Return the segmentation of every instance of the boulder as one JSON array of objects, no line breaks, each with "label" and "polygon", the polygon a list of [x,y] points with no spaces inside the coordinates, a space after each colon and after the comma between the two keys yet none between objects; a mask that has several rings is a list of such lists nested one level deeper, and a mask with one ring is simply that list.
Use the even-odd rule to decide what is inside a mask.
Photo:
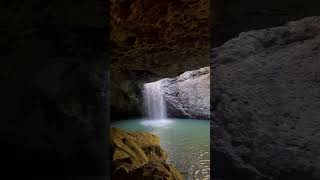
[{"label": "boulder", "polygon": [[118,179],[116,180],[126,179],[130,179],[137,180],[141,179],[150,180],[158,179],[165,180],[183,180],[183,177],[179,171],[174,167],[165,162],[168,157],[167,152],[160,147],[160,141],[159,137],[149,133],[143,132],[127,132],[123,130],[116,128],[111,128],[110,135],[111,150],[112,160],[112,179]]},{"label": "boulder", "polygon": [[212,49],[211,54],[211,116],[212,122],[211,133],[211,146],[213,179],[263,179],[320,180],[320,174],[320,110],[320,100],[320,17],[310,17],[298,21],[290,22],[283,26],[272,28],[242,33],[236,38],[228,41],[219,47]]},{"label": "boulder", "polygon": [[165,93],[166,107],[167,105],[168,115],[172,117],[180,117],[198,119],[209,119],[210,117],[210,67],[206,67],[196,70],[192,71],[188,71],[180,75],[175,78],[167,78],[162,80],[163,88]]}]

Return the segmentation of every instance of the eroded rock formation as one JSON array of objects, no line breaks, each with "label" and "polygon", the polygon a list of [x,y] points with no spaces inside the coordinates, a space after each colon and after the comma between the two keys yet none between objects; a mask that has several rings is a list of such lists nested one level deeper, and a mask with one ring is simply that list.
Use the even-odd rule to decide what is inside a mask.
[{"label": "eroded rock formation", "polygon": [[199,119],[210,119],[210,68],[206,67],[198,70],[188,71],[175,78],[167,78],[162,80],[163,88],[165,94],[165,98],[169,117],[179,117]]},{"label": "eroded rock formation", "polygon": [[320,174],[320,114],[319,110],[320,104],[319,98],[320,86],[320,17],[311,17],[292,22],[280,27],[242,33],[236,38],[228,41],[220,47],[211,50],[211,112],[212,124],[211,151],[213,166],[213,178],[222,179],[265,179],[274,180],[283,179],[300,180],[304,179],[313,180],[319,180]]},{"label": "eroded rock formation", "polygon": [[174,167],[166,163],[168,157],[167,152],[162,149],[159,145],[160,141],[159,137],[149,133],[143,132],[126,132],[123,130],[116,128],[111,128],[110,135],[111,150],[112,160],[112,179],[123,180],[131,179],[134,180],[142,180],[140,179],[149,180],[159,179],[166,180],[183,180],[183,177],[179,171]]},{"label": "eroded rock formation", "polygon": [[121,114],[135,115],[140,114],[141,100],[141,88],[144,83],[177,76],[186,71],[208,66],[209,31],[209,0],[166,0],[162,1],[150,0],[111,0],[111,38],[112,44],[111,83],[111,105],[112,115]]}]

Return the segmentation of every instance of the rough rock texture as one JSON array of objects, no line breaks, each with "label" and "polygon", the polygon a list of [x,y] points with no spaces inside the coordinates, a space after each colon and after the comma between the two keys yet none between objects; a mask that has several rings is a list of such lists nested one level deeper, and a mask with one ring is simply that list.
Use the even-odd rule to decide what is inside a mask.
[{"label": "rough rock texture", "polygon": [[174,77],[186,71],[201,68],[209,65],[209,55],[208,51],[209,47],[209,0],[165,0],[161,1],[155,0],[112,0],[110,8],[111,10],[110,24],[112,48],[111,79],[111,107],[112,115],[119,114],[135,115],[140,114],[141,100],[141,95],[140,91],[143,83],[154,81],[164,78]]},{"label": "rough rock texture", "polygon": [[2,165],[1,174],[9,173],[11,177],[17,175],[22,175],[28,180],[29,175],[36,176],[40,175],[49,176],[74,175],[80,176],[85,175],[98,175],[109,169],[105,167],[107,156],[107,130],[106,125],[108,109],[108,96],[107,91],[109,78],[107,62],[108,62],[107,50],[108,30],[106,26],[107,20],[105,14],[106,3],[98,0],[60,1],[43,1],[31,0],[29,1],[2,1],[0,7],[1,14],[0,43],[0,76],[1,80],[0,93],[0,112],[1,116],[0,127],[0,142],[1,146],[0,157]]},{"label": "rough rock texture", "polygon": [[236,38],[228,41],[220,47],[211,50],[211,95],[212,135],[211,139],[212,145],[211,150],[213,167],[211,177],[219,179],[242,179],[305,180],[320,180],[320,110],[320,21],[320,17],[311,17],[298,21],[289,23],[280,27],[242,33]]},{"label": "rough rock texture", "polygon": [[301,19],[305,17],[316,16],[320,16],[320,0],[310,0],[306,1],[298,0],[215,0],[211,2],[210,14],[212,18],[210,18],[211,29],[210,33],[211,37],[211,47],[218,47],[231,38],[237,37],[239,33],[257,29],[263,29],[273,27],[280,26],[287,22]]},{"label": "rough rock texture", "polygon": [[166,105],[167,107],[168,115],[172,117],[182,117],[198,119],[210,119],[210,68],[206,67],[198,70],[188,71],[175,78],[168,78],[161,80],[165,94]]},{"label": "rough rock texture", "polygon": [[147,63],[146,67],[155,68],[152,63],[159,63],[158,61],[165,62],[161,65],[166,67],[166,63],[172,64],[163,56],[183,56],[178,59],[186,59],[191,55],[199,54],[203,56],[203,51],[207,51],[209,34],[208,33],[209,0],[166,0],[162,1],[152,0],[111,0],[111,39],[113,44],[112,57],[113,63],[122,64],[124,69],[127,65],[131,68],[139,68],[140,64]]},{"label": "rough rock texture", "polygon": [[142,180],[140,179],[149,180],[159,179],[166,180],[182,180],[183,178],[180,172],[174,167],[166,163],[168,156],[166,152],[160,147],[160,141],[159,137],[149,133],[143,132],[126,132],[123,130],[116,128],[111,128],[110,135],[111,150],[112,160],[112,179],[116,179],[119,180],[123,179]]}]

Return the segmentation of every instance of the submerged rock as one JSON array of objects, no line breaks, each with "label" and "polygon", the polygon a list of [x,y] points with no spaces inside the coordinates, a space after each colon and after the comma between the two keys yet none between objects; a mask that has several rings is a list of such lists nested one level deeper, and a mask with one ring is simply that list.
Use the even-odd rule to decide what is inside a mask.
[{"label": "submerged rock", "polygon": [[210,119],[210,68],[206,67],[198,70],[188,71],[175,78],[162,79],[163,89],[165,92],[165,96],[167,108],[169,116],[174,117],[182,117],[198,119]]},{"label": "submerged rock", "polygon": [[211,146],[213,179],[245,179],[300,180],[304,179],[313,180],[319,179],[320,175],[320,113],[319,109],[320,105],[320,17],[311,17],[298,21],[292,22],[280,27],[242,33],[237,38],[230,40],[220,47],[213,49],[211,55],[211,103],[212,111]]},{"label": "submerged rock", "polygon": [[163,150],[160,146],[160,141],[159,137],[149,133],[143,132],[127,132],[123,130],[116,128],[111,128],[110,138],[112,159],[112,179],[121,180],[121,179],[144,180],[152,180],[156,179],[163,180],[182,180],[183,178],[180,172],[174,167],[165,162],[168,157],[167,152]]}]

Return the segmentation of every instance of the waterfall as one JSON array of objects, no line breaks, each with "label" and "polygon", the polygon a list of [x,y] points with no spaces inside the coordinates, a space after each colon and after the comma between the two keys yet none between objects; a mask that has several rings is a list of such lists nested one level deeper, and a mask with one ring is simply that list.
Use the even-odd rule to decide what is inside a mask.
[{"label": "waterfall", "polygon": [[144,104],[144,109],[148,119],[165,119],[167,118],[167,114],[164,96],[164,92],[162,86],[162,81],[160,80],[158,81],[144,84],[143,92]]}]

